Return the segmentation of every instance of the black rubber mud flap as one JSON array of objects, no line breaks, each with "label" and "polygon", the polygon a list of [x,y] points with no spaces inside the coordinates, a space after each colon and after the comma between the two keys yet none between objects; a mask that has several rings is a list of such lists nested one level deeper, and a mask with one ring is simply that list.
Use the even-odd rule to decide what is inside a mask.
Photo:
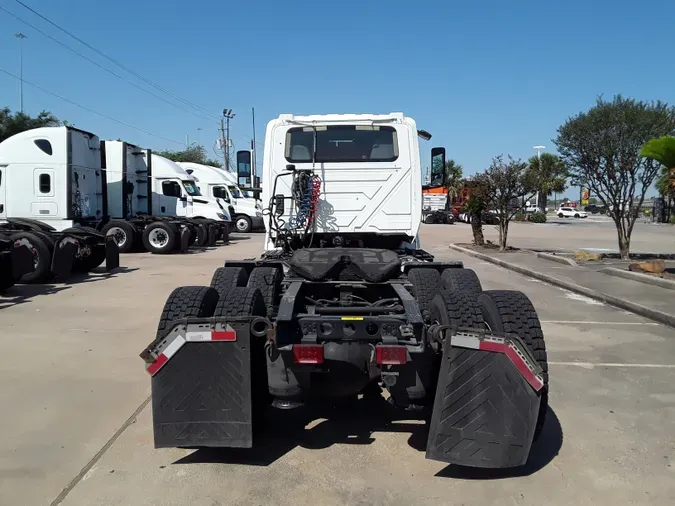
[{"label": "black rubber mud flap", "polygon": [[[154,442],[156,448],[177,447],[236,447],[251,448],[253,442],[252,421],[250,343],[250,324],[234,322],[230,324],[236,333],[236,341],[186,341],[153,377],[151,382]],[[170,343],[172,338],[170,333],[164,340]]]},{"label": "black rubber mud flap", "polygon": [[56,242],[52,259],[51,271],[56,275],[61,277],[65,277],[71,274],[78,248],[77,243],[78,239],[66,235],[63,236]]},{"label": "black rubber mud flap", "polygon": [[25,274],[32,272],[34,268],[32,252],[28,246],[15,241],[11,248],[11,252],[12,272],[14,279],[18,279]]},{"label": "black rubber mud flap", "polygon": [[208,240],[207,244],[210,246],[214,246],[216,244],[217,238],[216,240],[218,230],[216,225],[209,225],[208,230]]},{"label": "black rubber mud flap", "polygon": [[105,239],[106,263],[106,270],[109,271],[118,268],[120,264],[120,255],[119,248],[113,236],[106,236]]},{"label": "black rubber mud flap", "polygon": [[181,227],[180,236],[180,253],[184,253],[189,250],[190,231],[188,227]]},{"label": "black rubber mud flap", "polygon": [[[500,468],[517,467],[526,463],[534,435],[539,410],[540,398],[537,388],[542,389],[541,370],[518,337],[479,339],[476,333],[467,332],[463,338],[467,342],[474,342],[467,347],[445,346],[440,371],[427,445],[426,458],[463,466],[487,468]],[[529,364],[530,372],[524,369],[524,364]]]}]

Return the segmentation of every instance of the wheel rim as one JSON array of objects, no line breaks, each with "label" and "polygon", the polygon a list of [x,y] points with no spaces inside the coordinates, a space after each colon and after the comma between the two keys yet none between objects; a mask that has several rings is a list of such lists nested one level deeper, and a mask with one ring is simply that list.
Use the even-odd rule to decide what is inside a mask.
[{"label": "wheel rim", "polygon": [[123,229],[119,227],[112,227],[107,231],[107,236],[112,236],[114,239],[118,247],[122,247],[127,241],[127,235]]},{"label": "wheel rim", "polygon": [[155,248],[161,249],[168,244],[169,237],[166,231],[160,228],[156,228],[149,232],[148,239],[149,243]]},{"label": "wheel rim", "polygon": [[236,222],[236,226],[239,231],[246,231],[248,227],[248,225],[247,220],[246,220],[243,218],[239,218]]}]

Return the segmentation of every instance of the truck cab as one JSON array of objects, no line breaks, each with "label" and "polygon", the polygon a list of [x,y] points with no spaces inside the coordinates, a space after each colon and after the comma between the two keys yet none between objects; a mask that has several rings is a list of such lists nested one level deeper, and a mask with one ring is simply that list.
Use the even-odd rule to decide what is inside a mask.
[{"label": "truck cab", "polygon": [[229,210],[215,199],[202,195],[197,185],[197,180],[176,163],[168,159],[152,153],[153,179],[153,191],[156,195],[153,199],[153,214],[159,216],[174,216],[190,218],[200,217],[219,221],[232,222]]},{"label": "truck cab", "polygon": [[[430,134],[417,130],[415,121],[401,113],[391,113],[386,115],[339,114],[303,116],[283,114],[268,123],[266,132],[263,165],[263,202],[301,200],[309,197],[297,195],[295,179],[288,176],[292,172],[310,171],[315,175],[312,184],[320,188],[313,220],[311,224],[314,245],[374,245],[392,249],[407,245],[418,248],[419,242],[418,234],[422,215],[422,179],[418,137],[430,139]],[[279,247],[279,240],[285,237],[302,221],[302,205],[277,206],[266,225],[266,248],[270,250]],[[436,147],[432,154],[432,186],[442,177],[445,149]]]}]

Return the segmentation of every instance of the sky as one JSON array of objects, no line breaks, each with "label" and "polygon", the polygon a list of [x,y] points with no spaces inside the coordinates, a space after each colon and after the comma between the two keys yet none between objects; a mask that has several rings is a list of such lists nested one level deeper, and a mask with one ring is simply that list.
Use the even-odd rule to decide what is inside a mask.
[{"label": "sky", "polygon": [[[118,0],[114,2],[21,0],[32,9],[134,72],[135,76],[118,67],[13,0],[0,0],[0,52],[0,107],[19,108],[19,81],[1,71],[19,75],[20,43],[23,47],[24,111],[33,115],[44,109],[104,139],[120,139],[152,149],[181,149],[188,142],[201,142],[213,157],[219,117],[225,107],[234,111],[230,132],[236,149],[247,149],[253,134],[251,108],[255,107],[258,160],[260,165],[266,123],[282,113],[307,114],[404,112],[434,136],[431,143],[422,143],[422,164],[427,167],[431,146],[446,146],[448,156],[464,166],[466,176],[486,169],[494,155],[508,154],[525,159],[536,154],[533,145],[545,145],[545,151],[556,152],[552,138],[567,118],[591,107],[599,95],[609,98],[618,93],[642,100],[661,100],[675,105],[675,31],[666,27],[675,17],[675,2],[668,0],[457,1],[345,0],[334,2],[323,0],[229,0]],[[77,55],[12,16],[6,10],[107,69],[156,95],[151,95]],[[86,110],[36,89],[28,82],[90,109]],[[28,36],[20,41],[14,36],[18,31]]]}]

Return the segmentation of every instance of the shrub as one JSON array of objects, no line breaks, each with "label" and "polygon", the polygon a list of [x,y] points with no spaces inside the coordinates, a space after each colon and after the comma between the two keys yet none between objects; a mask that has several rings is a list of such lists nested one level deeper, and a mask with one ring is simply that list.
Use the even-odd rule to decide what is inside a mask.
[{"label": "shrub", "polygon": [[672,215],[669,219],[669,223],[673,225],[675,225],[675,215]]},{"label": "shrub", "polygon": [[533,212],[530,218],[533,223],[544,223],[548,220],[547,219],[546,213],[542,212]]}]

